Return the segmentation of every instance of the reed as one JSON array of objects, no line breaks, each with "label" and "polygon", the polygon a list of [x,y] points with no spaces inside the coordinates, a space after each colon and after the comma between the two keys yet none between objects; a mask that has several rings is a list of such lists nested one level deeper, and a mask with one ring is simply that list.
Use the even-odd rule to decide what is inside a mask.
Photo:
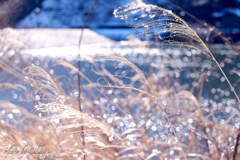
[{"label": "reed", "polygon": [[[0,67],[1,73],[0,93],[2,97],[0,103],[0,125],[1,129],[0,136],[0,158],[5,159],[17,159],[16,155],[2,154],[5,148],[15,143],[19,148],[25,145],[34,146],[42,144],[50,150],[50,154],[58,156],[62,159],[97,159],[101,160],[124,159],[233,159],[239,156],[237,139],[239,124],[239,99],[234,89],[238,83],[232,85],[223,71],[218,62],[208,48],[188,23],[170,11],[153,5],[133,2],[115,10],[113,15],[125,20],[128,26],[132,27],[136,35],[144,41],[137,38],[131,39],[126,47],[133,52],[142,52],[138,55],[132,54],[123,55],[124,45],[121,51],[107,48],[92,48],[81,50],[81,54],[75,61],[69,62],[60,58],[47,63],[40,57],[23,56],[22,50],[27,48],[26,44],[17,33],[10,29],[4,29],[4,34],[0,35],[1,49]],[[50,73],[50,66],[61,68],[61,73]],[[217,81],[230,86],[226,89],[214,86]],[[36,159],[33,154],[28,154],[21,159]],[[220,77],[216,79],[213,75],[219,75],[223,74],[224,79]],[[7,96],[12,95],[12,98],[5,98],[3,94]],[[80,112],[78,101],[81,101]],[[237,101],[230,97],[234,95]],[[144,68],[145,63],[148,67]],[[76,77],[80,77],[79,81]]]}]

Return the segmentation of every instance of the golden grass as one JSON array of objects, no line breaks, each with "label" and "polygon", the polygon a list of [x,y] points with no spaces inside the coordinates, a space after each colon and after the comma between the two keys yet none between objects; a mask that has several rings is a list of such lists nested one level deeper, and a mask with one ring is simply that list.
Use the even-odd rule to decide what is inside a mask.
[{"label": "golden grass", "polygon": [[[25,47],[24,43],[16,42],[20,37],[11,31],[12,36],[0,35],[1,51],[0,67],[2,80],[0,84],[0,93],[8,93],[12,91],[17,94],[18,106],[14,101],[0,100],[1,127],[0,136],[0,159],[16,159],[18,155],[10,154],[3,154],[4,148],[15,144],[20,148],[26,145],[34,147],[44,143],[44,147],[50,149],[50,154],[58,156],[62,159],[102,159],[125,159],[230,159],[234,156],[233,149],[238,131],[239,115],[238,102],[230,101],[229,97],[222,96],[220,102],[215,102],[211,97],[209,82],[211,78],[210,69],[205,65],[210,63],[209,57],[215,62],[229,84],[238,100],[237,95],[217,61],[203,42],[188,24],[172,12],[159,7],[142,3],[131,3],[114,11],[115,15],[126,20],[127,24],[132,26],[137,34],[142,36],[149,40],[154,37],[157,48],[157,54],[153,55],[149,54],[151,42],[146,45],[139,39],[131,40],[131,47],[139,49],[147,54],[145,61],[149,61],[149,73],[144,72],[139,66],[115,51],[101,48],[93,50],[94,54],[90,54],[91,49],[81,53],[81,62],[91,67],[83,67],[86,71],[79,71],[75,65],[62,59],[57,59],[53,64],[63,68],[65,75],[51,74],[47,73],[50,68],[43,65],[43,61],[37,58],[29,60],[22,56],[19,51]],[[174,58],[166,53],[169,46],[187,53],[191,50],[191,66],[188,72],[199,76],[189,78],[190,83],[182,83],[179,79],[179,74],[187,71],[178,67]],[[77,92],[77,80],[73,77],[80,74],[82,79],[81,85],[82,93]],[[80,93],[82,111],[79,110],[77,97]],[[28,154],[22,159],[36,159],[33,154]],[[202,58],[201,65],[197,67],[197,58]],[[131,17],[137,13],[141,13],[139,17]],[[34,61],[38,61],[38,65],[31,65]],[[209,98],[204,98],[203,94],[208,94]],[[145,23],[138,23],[142,18]],[[17,58],[22,63],[15,63]],[[161,34],[167,32],[167,37]],[[178,56],[179,60],[184,57]],[[184,36],[183,40],[179,39]]]}]

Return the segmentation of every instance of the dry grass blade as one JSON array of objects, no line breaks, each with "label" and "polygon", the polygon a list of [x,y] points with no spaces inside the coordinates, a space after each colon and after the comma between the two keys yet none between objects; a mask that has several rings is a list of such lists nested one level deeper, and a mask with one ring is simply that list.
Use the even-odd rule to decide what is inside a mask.
[{"label": "dry grass blade", "polygon": [[6,83],[1,83],[0,86],[0,91],[2,91],[10,88],[21,91],[22,90],[27,91],[27,88],[24,86],[20,84],[15,84],[4,82]]},{"label": "dry grass blade", "polygon": [[182,91],[181,91],[177,94],[181,97],[180,98],[184,99],[188,99],[193,101],[197,107],[198,110],[201,116],[200,116],[204,122],[206,122],[206,118],[205,120],[204,116],[202,112],[202,108],[201,110],[200,104],[198,100],[196,98],[191,92],[184,90]]},{"label": "dry grass blade", "polygon": [[[71,140],[68,135],[60,134],[51,129],[48,129],[46,124],[44,122],[40,121],[38,117],[24,109],[9,102],[4,101],[0,101],[0,120],[1,118],[0,127],[1,128],[0,135],[0,152],[3,154],[0,154],[0,159],[7,159],[11,160],[16,159],[31,160],[36,159],[37,155],[25,153],[27,155],[21,158],[22,154],[4,154],[5,147],[10,147],[15,144],[17,149],[22,149],[25,145],[27,150],[29,146],[34,147],[42,144],[50,150],[50,154],[54,154],[59,155],[61,154],[60,159],[71,159],[75,156],[71,154],[66,154],[66,150],[65,147],[77,149],[75,145],[74,147],[75,140]],[[61,147],[58,147],[59,143]],[[64,143],[62,142],[67,141]]]},{"label": "dry grass blade", "polygon": [[104,133],[111,137],[112,135],[120,140],[122,140],[120,136],[115,133],[112,129],[100,122],[92,117],[85,114],[73,108],[69,107],[66,105],[55,103],[47,103],[49,104],[44,104],[36,105],[35,107],[35,111],[40,112],[40,120],[47,122],[54,125],[59,124],[58,128],[62,130],[70,129],[79,127],[84,126],[85,130],[84,133],[90,133],[88,134],[97,133]]},{"label": "dry grass blade", "polygon": [[41,68],[37,66],[28,66],[30,67],[26,67],[22,72],[25,77],[26,80],[30,82],[31,86],[37,87],[37,90],[44,92],[53,92],[55,96],[57,96],[61,95],[60,91],[55,83],[49,74]]},{"label": "dry grass blade", "polygon": [[143,3],[132,2],[132,3],[126,5],[118,8],[114,10],[115,17],[119,17],[125,20],[128,26],[132,27],[137,35],[141,36],[145,39],[153,38],[157,37],[162,43],[160,44],[163,46],[179,46],[186,47],[199,50],[201,52],[212,58],[212,55],[208,52],[210,52],[203,42],[196,33],[183,19],[179,17],[171,11],[157,6]]},{"label": "dry grass blade", "polygon": [[[135,71],[139,76],[138,81],[141,82],[149,87],[150,91],[152,91],[152,90],[151,86],[141,70],[134,64],[118,53],[114,51],[109,49],[105,49],[101,48],[102,49],[98,49],[98,51],[96,54],[92,55],[87,55],[81,56],[84,58],[80,59],[83,61],[84,60],[91,62],[90,63],[100,62],[111,61],[120,63],[121,65],[125,65],[129,67]],[[101,78],[99,79],[98,80],[98,84],[102,87],[107,87],[131,89],[136,90],[145,94],[152,96],[150,92],[149,94],[148,91],[144,91],[142,90],[122,83],[113,85],[108,82],[108,84],[106,85],[100,84],[99,81]],[[108,72],[106,71],[104,71],[105,73],[93,70],[96,74],[101,75],[108,76],[112,79],[115,79],[112,77],[120,77],[127,78],[131,79],[132,77],[121,76],[117,75],[112,75]],[[107,75],[106,73],[107,72]]]},{"label": "dry grass blade", "polygon": [[[128,26],[132,27],[137,35],[142,35],[143,38],[148,39],[154,37],[160,40],[162,46],[176,46],[195,49],[211,58],[215,62],[227,81],[239,103],[240,103],[240,99],[239,98],[227,77],[217,61],[212,54],[208,48],[193,29],[186,22],[171,11],[157,6],[143,3],[132,2],[122,7],[115,9],[114,12],[115,17],[119,17],[125,20]],[[143,18],[144,18],[146,22],[143,22]]]}]

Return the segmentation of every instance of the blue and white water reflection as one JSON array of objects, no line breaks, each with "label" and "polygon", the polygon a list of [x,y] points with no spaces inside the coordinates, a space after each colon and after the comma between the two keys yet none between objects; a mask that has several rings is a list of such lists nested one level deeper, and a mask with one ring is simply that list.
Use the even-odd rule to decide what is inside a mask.
[{"label": "blue and white water reflection", "polygon": [[[122,42],[111,45],[105,46],[110,53],[117,52],[139,68],[151,85],[154,92],[153,94],[136,71],[133,66],[126,66],[130,63],[120,63],[115,59],[108,58],[101,56],[92,63],[93,59],[88,57],[95,57],[96,53],[104,53],[101,49],[90,46],[82,46],[80,53],[77,47],[63,47],[21,51],[22,53],[22,58],[27,59],[32,65],[42,67],[57,83],[58,87],[63,89],[66,95],[56,95],[57,99],[61,100],[61,103],[65,103],[70,99],[76,103],[79,95],[77,83],[78,79],[77,72],[72,68],[57,64],[61,59],[76,67],[78,66],[78,54],[81,53],[81,59],[86,61],[81,61],[81,71],[83,74],[81,77],[81,95],[83,112],[113,127],[115,131],[133,143],[141,138],[141,134],[136,130],[136,126],[147,131],[146,134],[150,139],[164,143],[168,146],[175,145],[176,141],[173,138],[173,131],[160,107],[165,109],[174,128],[178,136],[182,134],[182,142],[189,143],[189,137],[192,132],[196,133],[197,140],[210,146],[214,143],[208,136],[210,132],[218,142],[223,139],[228,141],[221,144],[219,148],[228,150],[230,153],[232,149],[227,143],[234,145],[234,134],[232,131],[240,128],[239,113],[239,105],[233,93],[232,93],[226,80],[214,62],[206,56],[195,50],[177,49],[165,48],[167,49],[160,49],[153,45],[150,49],[139,47],[123,40]],[[219,44],[215,44],[210,47],[213,54],[221,66],[234,87],[237,94],[240,94],[239,88],[240,62],[239,57],[236,52],[226,45]],[[2,100],[11,102],[17,105],[26,107],[30,112],[34,104],[45,103],[44,95],[35,90],[31,90],[32,86],[26,83],[25,87],[29,90],[30,94],[22,94],[20,90],[9,89],[0,95]],[[13,118],[14,114],[4,112],[3,119],[4,123]],[[148,95],[126,87],[134,87],[158,97],[157,100]],[[18,56],[13,58],[14,65],[22,66],[21,61]],[[226,134],[221,132],[229,128],[228,138],[224,137]],[[9,77],[9,82],[17,82],[15,77]],[[177,150],[171,150],[170,156],[177,154]],[[206,150],[200,147],[199,153],[203,154]],[[114,87],[104,87],[108,82]],[[10,76],[3,71],[2,76]],[[25,102],[24,99],[31,99],[31,102]],[[235,47],[240,49],[240,45]],[[208,127],[212,125],[217,125],[213,127]],[[102,77],[103,73],[106,80]],[[197,109],[200,107],[201,111]]]}]

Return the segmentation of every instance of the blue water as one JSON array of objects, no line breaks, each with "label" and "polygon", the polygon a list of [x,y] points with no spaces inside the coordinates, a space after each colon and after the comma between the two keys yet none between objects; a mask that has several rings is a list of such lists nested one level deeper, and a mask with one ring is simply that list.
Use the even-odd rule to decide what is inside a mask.
[{"label": "blue water", "polygon": [[[210,96],[212,100],[218,101],[222,99],[219,97],[227,97],[231,99],[236,99],[230,90],[229,86],[219,69],[209,72],[215,64],[211,59],[210,61],[206,55],[194,55],[190,53],[184,53],[185,51],[170,49],[162,50],[171,57],[176,69],[181,86],[187,85],[187,90],[192,91],[192,86],[201,84],[197,83],[193,83],[202,77],[203,73],[209,75],[209,82],[210,90],[212,93]],[[30,54],[25,55],[29,62],[37,66],[43,67],[51,75],[55,77],[64,77],[61,85],[65,91],[69,94],[74,90],[75,90],[72,85],[67,85],[73,80],[76,84],[77,80],[75,71],[71,73],[73,79],[68,79],[68,72],[64,67],[55,65],[55,61],[61,57],[47,56],[48,49],[43,50],[45,57],[41,57],[41,52],[35,57]],[[149,60],[143,49],[138,49],[132,48],[127,45],[121,45],[120,43],[110,48],[124,55],[128,60],[136,65],[145,75],[148,79],[149,67]],[[221,64],[222,68],[232,84],[236,83],[234,87],[238,95],[240,95],[240,91],[237,82],[239,78],[240,66],[240,60],[238,55],[237,58],[229,59],[223,64]],[[97,62],[97,64],[100,68],[104,67],[112,74],[122,75],[126,70],[130,71],[124,76],[131,77],[137,73],[126,66],[116,69],[117,63],[105,61],[107,62]],[[228,56],[236,54],[230,47],[220,44],[215,44],[212,48],[213,54],[219,63]],[[1,92],[0,94],[1,100],[8,101],[18,104],[22,104],[21,97],[19,102],[20,91],[10,89],[6,92]],[[156,48],[152,48],[150,52],[152,56],[152,67],[155,74],[161,74],[161,68],[164,63],[164,57],[162,61],[158,55],[158,51]],[[85,61],[81,61],[81,70],[93,83],[97,83],[97,81],[101,76],[97,75],[92,69],[91,64]],[[73,53],[67,56],[63,54],[62,58],[66,60],[74,66],[77,67],[78,60],[76,62],[77,53]],[[10,75],[6,72],[1,72],[2,77],[7,77],[9,82],[17,82],[17,77]],[[128,85],[138,86],[138,83],[133,84],[128,78],[123,78],[123,82]],[[15,60],[19,57],[15,57],[14,63],[23,69],[23,66],[27,66],[26,64],[22,66],[21,62]],[[209,96],[206,90],[206,83],[203,84],[205,89],[202,95],[205,99]],[[171,72],[173,72],[173,68],[165,63],[165,67]],[[81,77],[81,85],[89,83]],[[193,92],[197,97],[199,89],[197,89]],[[171,73],[170,77],[176,79],[175,75]],[[164,81],[164,77],[160,77],[159,81]],[[193,61],[192,57],[194,57],[194,63],[195,69],[193,69]],[[169,83],[173,86],[175,86],[173,81]],[[44,66],[41,66],[41,61],[43,62]],[[228,90],[226,95],[224,89]],[[165,83],[159,83],[159,85],[163,85]],[[31,111],[33,106],[29,106]],[[222,96],[216,96],[217,93]],[[87,92],[88,89],[84,90]]]}]

